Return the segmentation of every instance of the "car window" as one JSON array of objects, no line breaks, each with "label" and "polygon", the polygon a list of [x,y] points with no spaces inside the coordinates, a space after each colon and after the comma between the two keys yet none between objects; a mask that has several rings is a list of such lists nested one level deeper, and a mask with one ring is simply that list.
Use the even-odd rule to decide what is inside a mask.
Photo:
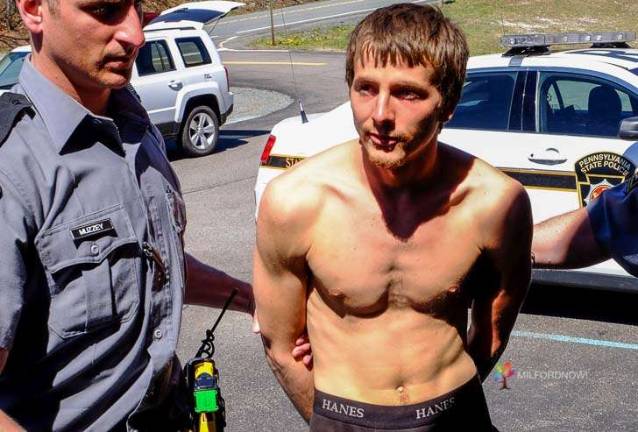
[{"label": "car window", "polygon": [[182,38],[176,39],[176,42],[186,67],[191,67],[206,64],[210,64],[211,60],[207,50],[202,40],[197,37],[193,37],[189,38]]},{"label": "car window", "polygon": [[0,60],[0,89],[9,89],[17,83],[19,74],[25,59],[29,52],[11,52]]},{"label": "car window", "polygon": [[143,76],[153,74],[166,72],[176,70],[166,42],[161,40],[157,41],[149,41],[140,49],[136,60],[136,64],[139,76]]},{"label": "car window", "polygon": [[504,72],[502,73],[483,73],[469,74],[464,84],[461,98],[456,108],[453,118],[446,124],[445,128],[460,128],[494,130],[507,130],[509,121],[516,76],[516,72]]},{"label": "car window", "polygon": [[638,115],[638,98],[611,82],[599,78],[548,72],[543,72],[540,79],[538,113],[538,130],[542,133],[610,137],[617,137],[620,123],[625,118]]}]

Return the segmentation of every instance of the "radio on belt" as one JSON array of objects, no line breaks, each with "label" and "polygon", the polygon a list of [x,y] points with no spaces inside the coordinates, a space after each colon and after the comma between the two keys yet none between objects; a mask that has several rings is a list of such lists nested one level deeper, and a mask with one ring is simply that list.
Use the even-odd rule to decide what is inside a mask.
[{"label": "radio on belt", "polygon": [[202,340],[202,344],[194,357],[187,362],[184,368],[184,375],[186,379],[186,384],[192,395],[192,411],[190,416],[192,432],[223,432],[226,425],[225,412],[225,402],[221,395],[219,383],[220,379],[218,370],[213,359],[215,351],[214,340],[214,332],[237,292],[235,288],[226,301],[217,319],[212,328],[206,331],[206,338]]}]

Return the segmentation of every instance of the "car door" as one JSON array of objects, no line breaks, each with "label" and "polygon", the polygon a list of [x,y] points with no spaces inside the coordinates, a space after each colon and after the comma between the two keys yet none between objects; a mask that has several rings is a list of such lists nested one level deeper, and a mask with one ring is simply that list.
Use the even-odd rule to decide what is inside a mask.
[{"label": "car door", "polygon": [[518,138],[521,133],[521,117],[526,71],[511,69],[485,69],[468,71],[461,98],[451,120],[447,122],[440,135],[440,141],[452,145],[476,156],[499,168],[525,167],[528,161],[518,145]]},{"label": "car door", "polygon": [[552,181],[546,181],[544,185],[530,193],[531,199],[554,203],[551,207],[545,205],[539,220],[586,205],[605,190],[623,181],[635,170],[637,161],[623,156],[632,143],[618,138],[620,122],[625,118],[638,115],[638,96],[630,89],[623,86],[613,78],[578,70],[542,70],[535,73],[537,81],[534,109],[535,125],[530,137],[542,142],[528,157],[531,170],[552,173]]},{"label": "car door", "polygon": [[[617,138],[622,119],[638,115],[638,96],[632,88],[627,87],[614,77],[582,70],[566,69],[541,69],[534,73],[537,82],[535,95],[534,112],[526,115],[535,119],[533,133],[525,134],[521,142],[537,141],[536,148],[528,157],[530,165],[524,175],[528,176],[526,184],[535,213],[535,220],[539,221],[585,206],[606,190],[622,182],[635,171],[638,161],[626,151],[634,143]],[[612,274],[627,275],[616,263],[611,260],[589,268],[588,271]]]},{"label": "car door", "polygon": [[[633,143],[617,138],[620,120],[638,114],[638,97],[632,89],[623,86],[618,80],[585,71],[563,69],[555,70],[546,68],[521,70],[517,72],[491,71],[470,72],[457,111],[441,135],[441,141],[450,143],[487,161],[523,184],[530,197],[535,223],[578,208],[596,197],[606,189],[622,181],[635,170],[636,162],[630,155],[622,156]],[[613,274],[626,274],[619,266],[609,261],[588,270]]]},{"label": "car door", "polygon": [[136,60],[131,83],[140,97],[142,104],[147,111],[152,122],[165,134],[175,133],[175,109],[177,94],[181,87],[179,76],[173,56],[169,47],[170,41],[162,38],[148,40],[140,50]]},{"label": "car door", "polygon": [[[484,71],[468,73],[462,96],[453,118],[445,127],[441,135],[441,140],[467,151],[487,161],[523,183],[527,188],[532,200],[535,221],[540,221],[557,214],[576,209],[595,197],[605,183],[616,184],[635,169],[636,162],[622,156],[632,143],[617,138],[620,120],[638,114],[638,96],[631,90],[603,77],[575,72],[543,70],[517,71]],[[598,167],[617,170],[604,176]]]}]

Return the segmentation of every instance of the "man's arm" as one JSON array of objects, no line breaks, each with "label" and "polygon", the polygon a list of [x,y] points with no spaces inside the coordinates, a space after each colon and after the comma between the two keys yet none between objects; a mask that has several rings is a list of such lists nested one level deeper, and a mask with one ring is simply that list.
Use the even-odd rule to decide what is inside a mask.
[{"label": "man's arm", "polygon": [[508,339],[528,289],[531,273],[530,247],[532,235],[532,220],[529,199],[521,185],[511,185],[495,211],[491,212],[485,231],[488,235],[485,253],[487,261],[486,266],[478,281],[477,294],[472,305],[471,322],[468,337],[468,350],[477,367],[479,376],[483,381],[487,377],[506,347]]},{"label": "man's arm", "polygon": [[[0,432],[24,432],[24,429],[21,427],[12,419],[5,413],[0,409]],[[9,351],[4,348],[0,348],[0,376],[7,362],[8,356]]]},{"label": "man's arm", "polygon": [[534,253],[534,266],[541,268],[575,268],[586,267],[603,261],[610,258],[599,245],[593,233],[587,209],[584,207],[577,210],[551,218],[534,226],[532,249]]},{"label": "man's arm", "polygon": [[262,336],[268,363],[279,382],[296,408],[306,421],[310,419],[314,394],[314,385],[313,374],[302,362],[294,358],[292,352],[299,337],[304,334],[306,323],[306,302],[307,280],[305,234],[299,219],[304,220],[305,212],[287,208],[286,204],[276,198],[278,194],[275,187],[271,184],[262,199],[257,226],[257,240],[254,258],[254,290]]},{"label": "man's arm", "polygon": [[252,291],[250,284],[234,278],[219,270],[205,264],[188,254],[186,254],[186,261],[187,275],[185,303],[220,308],[235,288],[238,292],[229,308],[233,310],[244,312],[252,314],[254,311],[254,303]]}]

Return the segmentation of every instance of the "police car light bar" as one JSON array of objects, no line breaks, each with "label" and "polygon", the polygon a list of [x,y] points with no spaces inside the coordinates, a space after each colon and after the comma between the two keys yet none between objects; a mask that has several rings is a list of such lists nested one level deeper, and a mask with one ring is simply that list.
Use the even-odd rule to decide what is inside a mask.
[{"label": "police car light bar", "polygon": [[505,35],[501,37],[501,44],[506,48],[518,48],[547,47],[553,45],[588,44],[623,44],[636,40],[636,32],[631,32],[622,31],[618,32],[595,32],[591,33],[583,32],[564,33],[542,34]]}]

